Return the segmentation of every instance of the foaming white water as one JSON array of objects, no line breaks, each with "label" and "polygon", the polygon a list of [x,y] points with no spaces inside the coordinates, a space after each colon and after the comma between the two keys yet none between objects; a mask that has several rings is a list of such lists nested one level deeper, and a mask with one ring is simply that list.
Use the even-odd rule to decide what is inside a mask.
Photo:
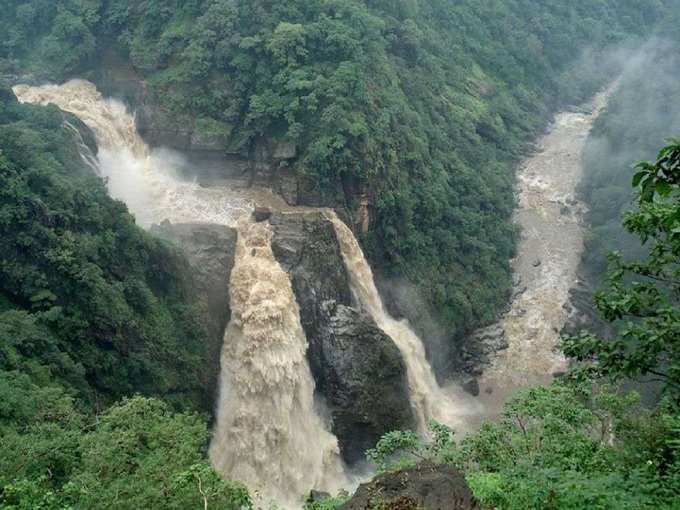
[{"label": "foaming white water", "polygon": [[346,483],[336,438],[328,431],[315,411],[313,400],[314,384],[306,356],[307,342],[299,317],[299,310],[288,275],[275,259],[271,247],[272,230],[268,224],[241,222],[235,267],[232,272],[230,287],[232,318],[227,330],[221,360],[222,371],[216,430],[210,449],[210,456],[215,467],[227,476],[240,479],[261,492],[266,502],[270,499],[292,507],[300,504],[300,497],[312,488],[335,491]]},{"label": "foaming white water", "polygon": [[359,244],[352,232],[332,211],[328,215],[334,226],[341,249],[344,262],[350,278],[351,289],[355,298],[372,317],[380,328],[391,337],[399,349],[406,364],[411,401],[421,433],[426,431],[429,420],[434,420],[449,426],[459,431],[466,429],[466,417],[475,415],[478,411],[471,399],[465,397],[460,390],[454,387],[443,389],[437,382],[426,356],[423,342],[411,328],[407,320],[396,320],[386,311],[374,281],[374,276]]},{"label": "foaming white water", "polygon": [[182,164],[180,156],[168,150],[151,150],[137,132],[134,118],[122,103],[113,99],[105,99],[91,82],[81,80],[72,80],[61,85],[45,85],[37,87],[24,85],[14,87],[14,93],[21,102],[40,104],[54,104],[63,110],[74,114],[94,132],[99,148],[98,158],[100,175],[106,179],[110,195],[125,202],[139,224],[146,227],[167,219],[173,222],[204,222],[234,225],[239,217],[253,210],[250,201],[236,196],[227,189],[204,189],[194,182],[181,179],[178,170]]}]

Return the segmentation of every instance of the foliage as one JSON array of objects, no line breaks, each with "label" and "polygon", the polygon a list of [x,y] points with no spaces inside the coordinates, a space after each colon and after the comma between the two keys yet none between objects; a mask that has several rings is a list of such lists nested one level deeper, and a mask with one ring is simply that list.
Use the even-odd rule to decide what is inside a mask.
[{"label": "foliage", "polygon": [[585,333],[577,337],[566,338],[564,342],[565,352],[579,361],[588,362],[583,368],[590,373],[617,378],[626,377],[635,378],[650,375],[660,378],[676,396],[680,390],[680,309],[678,305],[680,294],[680,266],[677,261],[680,254],[680,142],[675,141],[659,152],[656,163],[644,162],[639,164],[632,183],[639,191],[639,209],[627,214],[624,221],[625,228],[649,246],[649,255],[641,261],[626,261],[619,255],[613,256],[605,290],[596,296],[596,306],[608,321],[626,321],[615,339],[603,340],[591,334]]},{"label": "foliage", "polygon": [[71,403],[66,405],[69,418],[50,416],[52,410],[64,414],[64,409],[56,408],[48,401],[36,403],[35,414],[30,423],[19,429],[5,432],[0,447],[4,466],[0,470],[0,508],[8,509],[151,508],[183,509],[203,507],[204,504],[227,510],[241,510],[253,507],[246,489],[238,484],[223,481],[202,458],[208,435],[205,422],[194,414],[174,414],[167,405],[158,400],[135,397],[116,404],[94,420],[78,413]]},{"label": "foliage", "polygon": [[340,507],[344,504],[349,500],[349,496],[345,493],[341,493],[341,494],[335,497],[331,497],[327,498],[317,501],[306,503],[304,506],[304,510],[334,510]]},{"label": "foliage", "polygon": [[454,431],[450,428],[435,421],[431,421],[428,425],[428,441],[424,441],[419,435],[412,431],[394,431],[386,433],[378,442],[375,448],[371,449],[366,452],[367,459],[375,465],[379,473],[404,469],[424,460],[453,463],[454,445]]},{"label": "foliage", "polygon": [[43,108],[18,104],[9,91],[0,104],[0,293],[3,299],[0,309],[0,370],[29,372],[40,384],[56,380],[72,389],[77,396],[90,404],[103,403],[137,391],[150,395],[163,395],[185,405],[210,408],[208,401],[213,389],[208,387],[203,366],[208,341],[198,309],[194,307],[186,262],[176,253],[138,228],[123,204],[108,198],[104,183],[87,168],[78,155],[72,131],[64,127],[65,115],[53,107]]},{"label": "foliage", "polygon": [[[672,508],[679,487],[680,451],[676,435],[679,413],[678,407],[669,404],[654,411],[647,411],[637,405],[637,394],[624,395],[588,386],[576,386],[556,383],[551,386],[529,389],[507,403],[501,423],[487,423],[457,443],[447,439],[444,449],[437,438],[429,442],[395,441],[397,434],[391,433],[384,437],[382,451],[389,444],[392,458],[401,459],[403,454],[452,464],[464,470],[473,493],[486,507],[504,510],[589,509],[645,509]],[[387,469],[400,468],[399,464],[388,464]]]},{"label": "foliage", "polygon": [[513,168],[526,142],[542,130],[558,102],[580,102],[616,71],[604,65],[578,66],[585,47],[593,48],[591,60],[598,61],[599,49],[650,29],[677,0],[548,0],[458,0],[290,0],[282,3],[263,0],[130,1],[126,0],[12,0],[0,14],[0,30],[9,35],[0,45],[0,58],[37,76],[59,79],[92,71],[99,61],[92,55],[92,36],[99,54],[117,50],[140,73],[165,111],[197,119],[196,128],[228,136],[227,148],[251,157],[262,139],[281,139],[296,143],[299,155],[291,165],[306,201],[331,203],[354,211],[363,194],[370,198],[373,228],[363,240],[372,261],[385,277],[407,279],[419,290],[451,337],[460,337],[493,318],[506,301],[511,285],[509,260],[512,256],[517,233],[508,220],[513,210]]}]

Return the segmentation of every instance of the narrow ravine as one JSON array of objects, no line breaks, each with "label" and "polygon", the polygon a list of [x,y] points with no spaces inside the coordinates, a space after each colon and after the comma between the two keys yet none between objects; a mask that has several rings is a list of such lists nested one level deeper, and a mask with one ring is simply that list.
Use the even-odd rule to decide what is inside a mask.
[{"label": "narrow ravine", "polygon": [[510,310],[499,323],[509,348],[500,351],[480,381],[480,399],[485,405],[485,415],[492,417],[497,415],[506,399],[519,388],[550,382],[555,375],[567,369],[567,361],[557,348],[560,333],[569,317],[565,306],[568,302],[570,290],[577,284],[577,272],[583,251],[585,231],[584,218],[586,207],[577,197],[577,188],[583,176],[582,153],[594,122],[606,106],[615,85],[594,96],[592,102],[577,111],[558,113],[551,129],[538,143],[539,151],[524,162],[518,173],[518,188],[519,202],[514,221],[520,226],[522,234],[513,268],[515,272],[515,291]]}]

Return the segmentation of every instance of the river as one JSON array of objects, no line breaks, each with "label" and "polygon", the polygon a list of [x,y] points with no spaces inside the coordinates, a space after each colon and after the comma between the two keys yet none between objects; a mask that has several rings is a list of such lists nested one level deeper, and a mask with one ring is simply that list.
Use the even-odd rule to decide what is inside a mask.
[{"label": "river", "polygon": [[518,206],[513,220],[521,227],[521,237],[516,258],[512,262],[515,278],[515,290],[509,311],[501,318],[499,325],[504,333],[508,348],[499,352],[480,380],[480,399],[484,404],[486,417],[495,417],[501,410],[504,402],[520,388],[551,382],[555,375],[566,370],[568,362],[558,348],[560,334],[568,318],[567,306],[571,289],[578,283],[577,271],[583,253],[586,228],[584,221],[586,206],[577,197],[577,189],[583,175],[582,154],[594,122],[606,106],[615,84],[595,96],[591,102],[576,111],[558,113],[549,131],[538,142],[538,150],[519,167],[517,180]]}]

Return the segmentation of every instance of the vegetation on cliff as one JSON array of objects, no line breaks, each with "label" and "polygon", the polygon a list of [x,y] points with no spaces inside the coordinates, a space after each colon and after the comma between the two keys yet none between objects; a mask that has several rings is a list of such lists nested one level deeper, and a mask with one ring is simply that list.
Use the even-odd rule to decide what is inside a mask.
[{"label": "vegetation on cliff", "polygon": [[203,133],[226,138],[225,148],[249,155],[262,137],[285,139],[298,144],[300,154],[292,164],[308,200],[321,199],[354,209],[360,196],[366,193],[372,204],[374,226],[364,241],[374,263],[386,277],[407,278],[420,290],[452,337],[492,320],[505,301],[511,284],[508,261],[512,256],[516,231],[507,221],[513,208],[513,166],[525,143],[544,126],[558,102],[582,100],[609,76],[602,72],[574,71],[585,47],[596,50],[647,30],[661,17],[672,1],[638,0],[521,1],[375,0],[291,0],[286,2],[205,0],[130,2],[126,0],[77,1],[11,0],[0,16],[0,29],[9,36],[0,44],[0,57],[6,66],[28,70],[38,78],[58,80],[93,70],[103,49],[115,49],[125,57],[144,78],[162,106],[174,114],[189,114]]},{"label": "vegetation on cliff", "polygon": [[[381,470],[398,469],[426,459],[457,466],[466,472],[469,484],[484,507],[502,510],[589,509],[677,509],[680,486],[680,318],[678,303],[680,289],[680,142],[674,142],[660,152],[655,163],[641,163],[634,178],[640,208],[625,215],[625,229],[649,245],[649,255],[636,262],[617,262],[608,272],[608,286],[597,297],[596,305],[607,319],[627,322],[617,338],[607,341],[588,334],[564,339],[564,351],[577,362],[566,378],[549,386],[529,389],[507,403],[501,421],[487,424],[457,443],[451,430],[433,423],[431,438],[427,443],[411,432],[389,432],[368,455]],[[659,378],[665,385],[664,398],[653,409],[640,405],[636,394],[623,392],[616,386],[622,379]]]},{"label": "vegetation on cliff", "polygon": [[[228,509],[240,509],[250,501],[246,489],[222,481],[205,460],[205,450],[209,436],[206,417],[194,413],[211,410],[213,389],[207,383],[205,354],[208,348],[202,315],[195,309],[183,257],[138,228],[124,205],[108,197],[104,184],[79,157],[73,127],[79,123],[56,108],[19,105],[10,90],[0,89],[0,509],[128,508],[187,508],[198,504],[204,496]],[[166,401],[137,397],[110,405],[119,398],[137,393],[162,398]]]},{"label": "vegetation on cliff", "polygon": [[0,345],[3,370],[31,373],[36,382],[58,382],[91,406],[100,406],[135,391],[163,397],[189,408],[210,410],[212,389],[206,387],[203,367],[207,341],[200,314],[194,307],[186,262],[181,256],[137,227],[124,205],[109,198],[104,184],[81,159],[75,141],[76,133],[64,124],[65,119],[77,122],[57,109],[20,105],[10,91],[4,90],[0,107],[0,325],[4,342]]}]

